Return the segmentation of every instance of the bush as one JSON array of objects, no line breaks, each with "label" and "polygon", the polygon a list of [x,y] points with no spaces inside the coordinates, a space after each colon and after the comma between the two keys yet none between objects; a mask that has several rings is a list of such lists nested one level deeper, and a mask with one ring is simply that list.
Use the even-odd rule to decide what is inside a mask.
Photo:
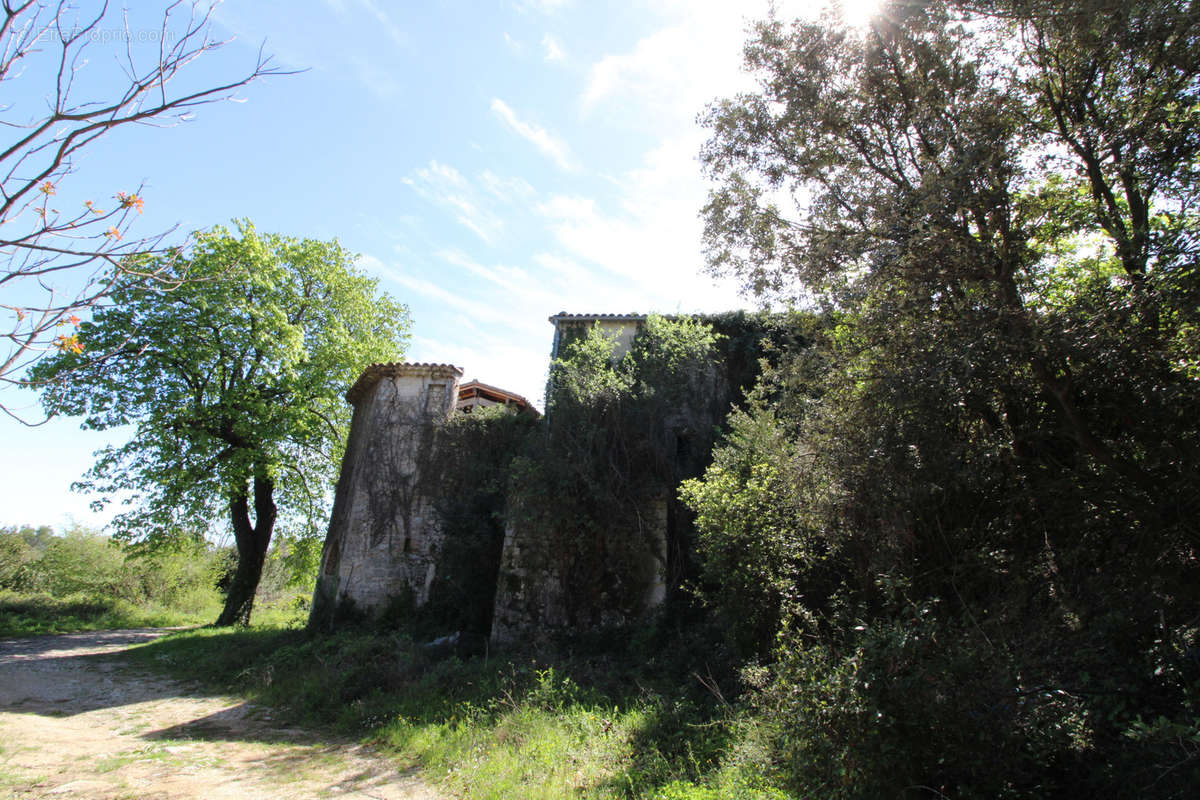
[{"label": "bush", "polygon": [[7,617],[4,628],[10,633],[50,632],[132,625],[196,623],[219,604],[217,585],[222,565],[221,553],[199,539],[180,537],[154,548],[126,545],[77,525],[56,536],[48,527],[0,530],[0,590],[6,591],[4,605]]}]

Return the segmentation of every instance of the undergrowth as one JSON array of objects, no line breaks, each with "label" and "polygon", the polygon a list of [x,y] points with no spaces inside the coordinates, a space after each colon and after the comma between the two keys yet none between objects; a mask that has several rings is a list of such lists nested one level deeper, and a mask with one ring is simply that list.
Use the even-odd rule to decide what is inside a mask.
[{"label": "undergrowth", "polygon": [[466,658],[415,643],[404,633],[362,629],[315,637],[299,629],[261,628],[242,630],[201,629],[177,633],[134,650],[135,660],[226,693],[230,691],[279,708],[287,719],[369,741],[458,796],[474,798],[644,798],[648,800],[709,800],[713,798],[780,800],[787,796],[740,770],[729,760],[737,720],[707,667],[684,663],[685,647],[659,642],[635,642],[627,653],[615,654],[585,643],[566,643],[551,652],[518,652]]},{"label": "undergrowth", "polygon": [[0,590],[0,636],[22,636],[126,628],[191,626],[210,621],[219,609],[214,592],[209,601],[184,608],[157,604],[135,604],[119,598],[80,593],[57,597],[42,593],[28,594]]}]

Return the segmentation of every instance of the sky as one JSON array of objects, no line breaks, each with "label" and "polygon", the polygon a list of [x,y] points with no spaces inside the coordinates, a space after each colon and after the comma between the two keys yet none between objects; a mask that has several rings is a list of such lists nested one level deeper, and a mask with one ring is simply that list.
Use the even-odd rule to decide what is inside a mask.
[{"label": "sky", "polygon": [[[748,24],[767,15],[767,1],[617,0],[601,3],[582,0],[292,0],[285,4],[229,0],[214,12],[213,37],[228,43],[191,64],[182,80],[215,83],[249,70],[261,46],[288,75],[271,76],[239,91],[235,101],[200,107],[192,120],[177,125],[124,130],[90,148],[69,180],[76,196],[106,197],[141,185],[146,207],[132,233],[146,235],[178,226],[174,238],[246,217],[261,231],[338,241],[359,256],[358,266],[381,280],[379,287],[408,306],[413,324],[407,360],[456,364],[473,378],[520,393],[540,406],[553,330],[547,318],[556,313],[703,312],[751,306],[733,284],[704,274],[699,212],[708,190],[697,156],[707,134],[696,119],[709,102],[755,86],[740,64]],[[89,512],[90,497],[69,491],[99,448],[126,433],[81,431],[77,420],[57,419],[34,429],[0,419],[0,524],[103,525],[113,512]],[[91,45],[90,91],[109,92],[115,45],[100,39]],[[3,402],[36,417],[35,394],[6,392]],[[814,13],[821,0],[776,3],[782,16]],[[132,31],[157,27],[153,17],[130,16]],[[41,91],[28,76],[22,92]]]}]

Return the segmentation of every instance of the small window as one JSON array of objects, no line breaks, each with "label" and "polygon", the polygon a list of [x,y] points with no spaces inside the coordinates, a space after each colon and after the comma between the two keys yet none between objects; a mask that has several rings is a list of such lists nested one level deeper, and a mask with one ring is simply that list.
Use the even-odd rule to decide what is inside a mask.
[{"label": "small window", "polygon": [[436,413],[444,410],[446,384],[429,384],[427,390],[425,407],[426,413]]}]

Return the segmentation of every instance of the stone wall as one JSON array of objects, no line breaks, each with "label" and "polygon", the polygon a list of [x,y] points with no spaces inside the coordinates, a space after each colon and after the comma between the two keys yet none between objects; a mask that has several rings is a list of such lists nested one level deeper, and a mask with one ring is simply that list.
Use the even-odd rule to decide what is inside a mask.
[{"label": "stone wall", "polygon": [[[598,419],[588,430],[615,431],[608,453],[646,452],[617,493],[597,501],[588,488],[597,484],[584,470],[563,469],[562,457],[572,444],[551,444],[557,429],[553,420],[542,420],[537,434],[473,439],[434,434],[455,408],[462,371],[450,365],[391,364],[371,366],[346,395],[355,412],[337,489],[313,604],[312,624],[319,626],[341,607],[377,612],[397,602],[422,611],[421,624],[444,625],[444,605],[480,610],[478,627],[499,645],[560,630],[634,621],[664,604],[675,588],[692,579],[693,519],[675,495],[680,481],[700,474],[710,459],[716,430],[743,390],[756,379],[762,341],[770,332],[767,318],[730,313],[713,319],[724,335],[714,361],[658,388],[636,421]],[[554,316],[554,356],[595,326],[615,340],[617,357],[627,352],[647,321],[643,315],[563,315]],[[461,460],[480,461],[455,441],[491,442],[484,474],[464,470]],[[460,560],[483,558],[470,564],[488,569],[463,570]],[[569,472],[576,484],[554,480]],[[449,485],[469,474],[470,485]],[[586,495],[591,506],[571,502]]]},{"label": "stone wall", "polygon": [[[535,519],[522,513],[523,509],[513,507],[509,512],[495,598],[491,636],[491,643],[501,646],[555,632],[581,628],[578,610],[572,608],[571,565],[545,549],[546,542],[559,540],[554,534],[544,538],[545,525],[558,523],[560,530],[569,532],[570,520]],[[600,596],[588,620],[591,625],[627,623],[644,616],[662,605],[666,597],[667,558],[667,498],[655,498],[646,503],[640,530],[612,530],[606,538],[613,560],[609,590],[621,597]],[[591,565],[603,571],[604,565]]]},{"label": "stone wall", "polygon": [[436,560],[442,533],[431,506],[428,478],[422,474],[423,452],[432,446],[434,427],[445,421],[453,410],[462,369],[441,364],[379,364],[367,369],[345,396],[354,408],[350,435],[337,486],[313,604],[313,621],[318,621],[339,607],[351,606],[364,611],[377,611],[396,601],[419,607],[427,600],[437,567]]}]

